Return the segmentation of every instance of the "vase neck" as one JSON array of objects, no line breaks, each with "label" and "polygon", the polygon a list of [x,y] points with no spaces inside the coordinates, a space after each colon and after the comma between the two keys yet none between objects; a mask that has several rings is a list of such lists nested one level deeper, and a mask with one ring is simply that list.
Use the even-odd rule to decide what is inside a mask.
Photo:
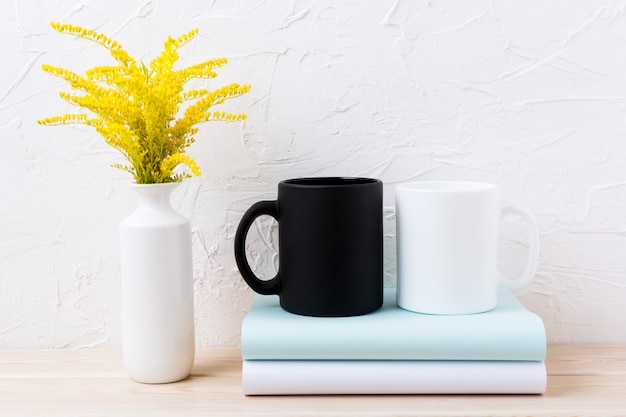
[{"label": "vase neck", "polygon": [[138,210],[160,207],[171,207],[170,197],[173,190],[179,186],[179,183],[163,183],[159,184],[131,184],[130,187],[137,195],[139,199],[138,204]]}]

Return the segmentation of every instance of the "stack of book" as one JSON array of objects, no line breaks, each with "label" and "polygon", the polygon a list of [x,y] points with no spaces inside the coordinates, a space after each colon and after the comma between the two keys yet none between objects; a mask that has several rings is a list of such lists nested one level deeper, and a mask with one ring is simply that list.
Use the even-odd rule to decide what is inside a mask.
[{"label": "stack of book", "polygon": [[306,317],[289,313],[280,308],[278,297],[257,295],[242,325],[242,382],[244,395],[366,394],[542,394],[546,388],[546,341],[544,325],[540,318],[526,309],[508,289],[498,289],[498,307],[488,312],[470,315],[429,315],[410,312],[397,307],[395,288],[385,288],[384,303],[380,310],[363,316],[335,318]]}]

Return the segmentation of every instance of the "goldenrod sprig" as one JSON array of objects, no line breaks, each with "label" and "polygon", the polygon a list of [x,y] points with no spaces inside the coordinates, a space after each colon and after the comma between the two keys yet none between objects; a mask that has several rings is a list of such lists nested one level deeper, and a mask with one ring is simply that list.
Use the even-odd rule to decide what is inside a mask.
[{"label": "goldenrod sprig", "polygon": [[[84,77],[70,70],[45,64],[41,68],[52,75],[64,79],[74,92],[61,92],[60,96],[70,104],[89,110],[95,117],[84,114],[68,114],[41,119],[38,123],[46,125],[84,124],[94,128],[103,136],[107,144],[118,150],[129,162],[128,166],[116,163],[114,167],[131,173],[137,183],[154,183],[180,181],[193,175],[200,175],[200,170],[196,163],[185,151],[195,140],[198,131],[197,124],[212,121],[240,121],[246,118],[245,112],[233,114],[220,111],[213,111],[212,107],[250,91],[250,85],[231,84],[212,91],[204,88],[185,91],[185,84],[193,79],[205,79],[217,77],[215,70],[228,62],[226,58],[211,59],[182,69],[173,69],[179,58],[179,49],[193,39],[198,33],[197,28],[177,38],[170,37],[165,41],[163,51],[147,66],[131,57],[118,42],[92,30],[69,24],[51,23],[54,30],[98,43],[107,49],[118,65],[97,66],[86,71]],[[194,100],[181,115],[180,105]],[[185,165],[189,171],[175,172],[178,165]]]},{"label": "goldenrod sprig", "polygon": [[89,29],[85,29],[80,26],[68,24],[63,24],[56,22],[51,23],[52,28],[60,32],[60,33],[69,34],[85,39],[93,41],[100,44],[109,50],[113,58],[117,60],[121,64],[128,67],[129,66],[136,65],[136,61],[131,57],[127,53],[118,42],[110,39],[106,36]]}]

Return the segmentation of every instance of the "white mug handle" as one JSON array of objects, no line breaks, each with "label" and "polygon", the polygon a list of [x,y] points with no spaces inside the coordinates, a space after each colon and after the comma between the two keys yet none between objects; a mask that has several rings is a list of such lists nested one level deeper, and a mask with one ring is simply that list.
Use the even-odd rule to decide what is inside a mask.
[{"label": "white mug handle", "polygon": [[513,279],[504,277],[499,271],[499,282],[507,288],[512,289],[517,289],[529,283],[533,278],[535,274],[538,262],[539,248],[539,240],[537,223],[533,215],[526,209],[519,206],[510,205],[504,207],[501,212],[501,219],[509,215],[518,215],[526,222],[529,238],[529,248],[527,265],[523,274],[518,278]]}]

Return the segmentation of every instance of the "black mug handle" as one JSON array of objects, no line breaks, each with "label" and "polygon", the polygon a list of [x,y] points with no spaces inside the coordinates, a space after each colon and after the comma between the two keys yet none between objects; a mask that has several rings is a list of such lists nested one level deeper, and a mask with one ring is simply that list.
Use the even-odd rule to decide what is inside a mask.
[{"label": "black mug handle", "polygon": [[245,242],[249,229],[256,218],[262,215],[267,215],[271,216],[278,221],[278,201],[262,201],[256,203],[248,209],[242,218],[238,226],[235,236],[235,257],[238,268],[245,282],[256,292],[264,295],[279,294],[280,290],[280,278],[278,273],[271,279],[267,281],[260,280],[253,272],[248,263],[245,251]]}]

